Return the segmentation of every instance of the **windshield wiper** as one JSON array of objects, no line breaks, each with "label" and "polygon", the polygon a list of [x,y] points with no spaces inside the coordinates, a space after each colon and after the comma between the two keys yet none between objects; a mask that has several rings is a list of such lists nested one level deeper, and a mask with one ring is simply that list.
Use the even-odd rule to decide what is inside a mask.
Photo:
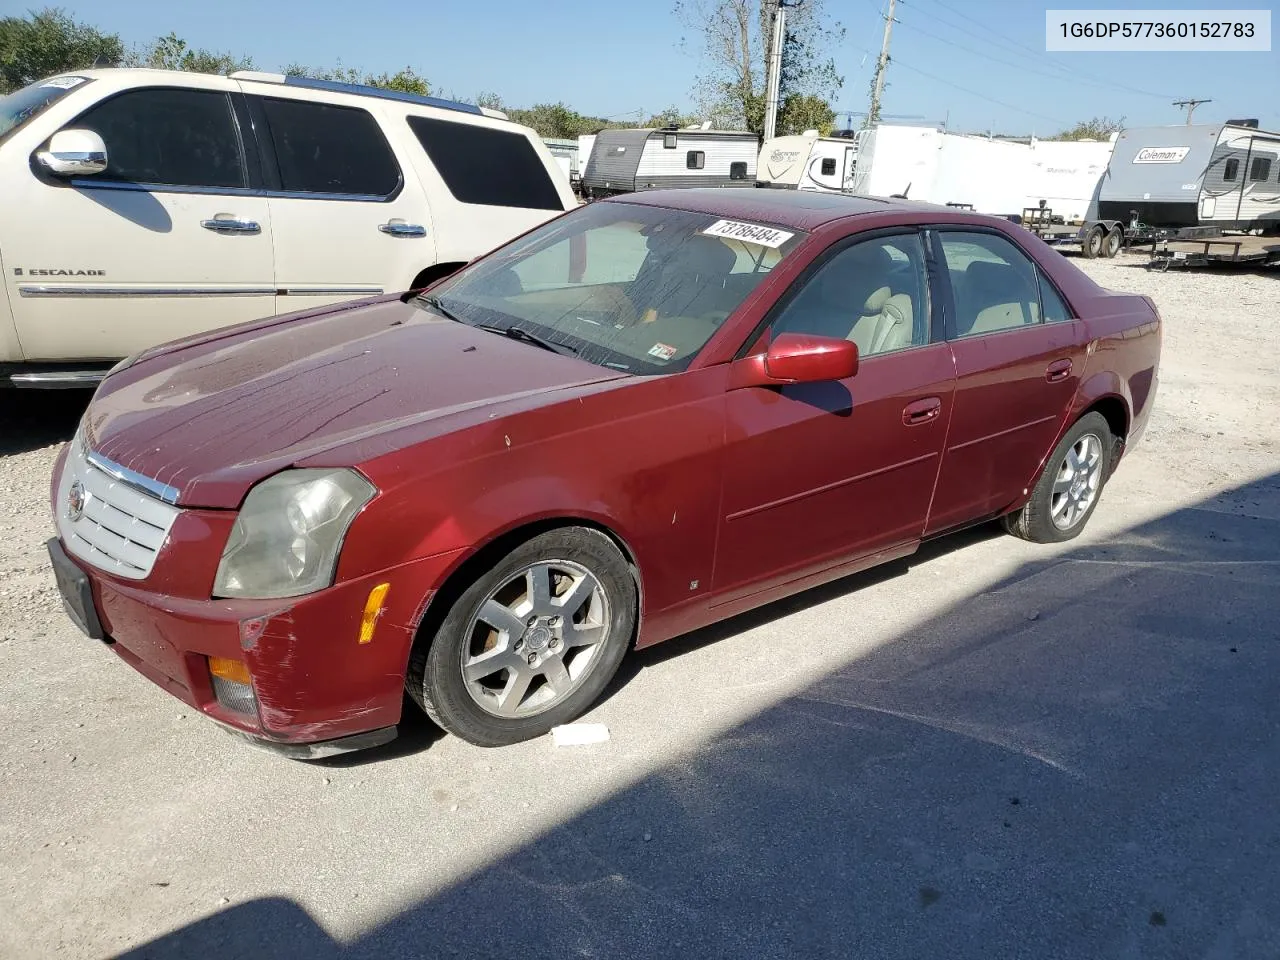
[{"label": "windshield wiper", "polygon": [[516,326],[506,326],[483,324],[474,324],[479,328],[495,334],[500,334],[541,348],[562,355],[568,354],[577,355],[579,351],[570,345],[548,340]]},{"label": "windshield wiper", "polygon": [[467,323],[464,320],[444,306],[438,296],[420,294],[415,298],[415,301],[424,305],[452,321],[460,323]]}]

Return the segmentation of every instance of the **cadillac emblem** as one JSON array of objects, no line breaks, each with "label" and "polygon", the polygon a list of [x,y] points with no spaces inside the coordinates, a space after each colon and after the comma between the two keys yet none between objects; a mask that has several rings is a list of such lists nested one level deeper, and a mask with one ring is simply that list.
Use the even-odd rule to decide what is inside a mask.
[{"label": "cadillac emblem", "polygon": [[85,506],[89,495],[81,482],[78,480],[73,482],[68,491],[66,507],[66,517],[73,522],[78,521],[83,515]]}]

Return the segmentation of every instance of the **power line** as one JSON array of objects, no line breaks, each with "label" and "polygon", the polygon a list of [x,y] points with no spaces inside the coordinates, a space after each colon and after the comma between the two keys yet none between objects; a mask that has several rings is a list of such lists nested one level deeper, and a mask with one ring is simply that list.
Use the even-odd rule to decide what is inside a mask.
[{"label": "power line", "polygon": [[[975,19],[941,0],[933,0],[934,3],[956,16],[982,27],[981,33],[939,17],[939,22],[950,28],[955,29],[987,42],[1002,42],[1005,48],[1003,52],[1033,60],[1038,64],[1049,67],[1062,73],[1064,79],[1070,79],[1076,82],[1087,82],[1079,77],[1077,72],[1052,58],[1046,58],[1045,51],[1037,49],[991,29],[989,25]],[[1145,90],[1114,81],[1110,81],[1103,86],[1109,89],[1117,89],[1155,98],[1168,100],[1170,95]]]},{"label": "power line", "polygon": [[[1024,72],[1034,74],[1052,80],[1061,82],[1064,78],[1057,75],[1040,70],[1035,70],[1025,65],[998,58],[989,53],[965,45],[927,30],[913,22],[898,20],[901,25],[965,51],[979,55],[993,62],[1002,64]],[[1115,90],[1113,85],[1078,77],[1072,77],[1073,82],[1108,90]],[[1161,96],[1152,93],[1151,96]]]},{"label": "power line", "polygon": [[906,63],[894,57],[893,63],[938,82],[981,99],[1017,112],[1043,119],[1065,127],[1070,125],[1067,121],[1013,105],[965,87],[925,71]]}]

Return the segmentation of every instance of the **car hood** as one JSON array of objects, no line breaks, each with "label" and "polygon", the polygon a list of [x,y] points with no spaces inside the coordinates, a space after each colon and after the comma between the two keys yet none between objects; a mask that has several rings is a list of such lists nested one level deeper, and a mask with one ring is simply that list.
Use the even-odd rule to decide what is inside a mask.
[{"label": "car hood", "polygon": [[586,362],[445,319],[414,304],[389,299],[362,306],[276,319],[178,343],[153,351],[103,382],[85,418],[85,439],[90,449],[128,470],[167,486],[180,505],[234,509],[254,483],[283,468],[307,461],[355,466],[369,452],[383,453],[446,432],[467,421],[465,414],[484,406],[487,417],[539,405],[568,390],[627,376]]}]

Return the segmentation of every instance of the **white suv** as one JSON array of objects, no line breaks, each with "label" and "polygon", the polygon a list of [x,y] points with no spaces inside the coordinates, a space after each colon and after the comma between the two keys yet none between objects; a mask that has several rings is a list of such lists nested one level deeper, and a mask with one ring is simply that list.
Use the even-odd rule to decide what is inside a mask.
[{"label": "white suv", "polygon": [[56,76],[0,98],[0,268],[6,281],[0,295],[0,385],[62,386],[96,380],[112,361],[168,340],[259,317],[421,286],[576,204],[567,179],[537,135],[495,111],[429,97],[282,75],[242,72],[226,77],[165,71],[109,69]]}]

